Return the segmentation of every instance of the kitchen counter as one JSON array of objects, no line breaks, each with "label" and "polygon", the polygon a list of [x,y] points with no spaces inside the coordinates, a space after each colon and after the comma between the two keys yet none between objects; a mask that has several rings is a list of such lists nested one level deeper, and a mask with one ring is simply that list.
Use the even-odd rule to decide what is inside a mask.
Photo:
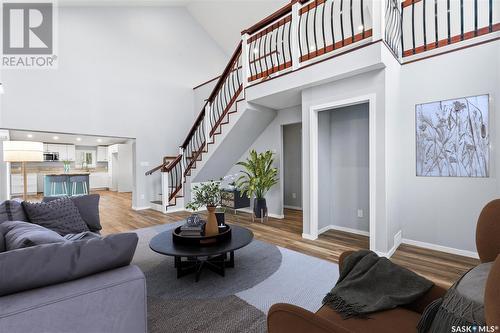
[{"label": "kitchen counter", "polygon": [[[68,173],[49,173],[44,176],[44,196],[62,196],[66,195],[71,196],[79,195],[88,194],[90,188],[89,177],[90,173],[82,172],[70,172]],[[78,182],[71,182],[70,179],[73,176],[81,176]],[[57,177],[59,179],[53,179]]]},{"label": "kitchen counter", "polygon": [[71,171],[66,173],[64,172],[58,172],[48,173],[44,173],[45,176],[74,176],[79,175],[86,176],[90,175],[90,172],[81,172]]}]

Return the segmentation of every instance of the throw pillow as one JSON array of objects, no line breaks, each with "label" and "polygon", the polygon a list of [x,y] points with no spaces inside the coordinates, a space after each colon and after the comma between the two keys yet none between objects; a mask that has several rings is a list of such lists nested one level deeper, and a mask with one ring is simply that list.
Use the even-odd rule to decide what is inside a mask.
[{"label": "throw pillow", "polygon": [[137,244],[138,238],[136,233],[125,233],[111,235],[104,238],[95,238],[79,241],[48,244],[0,253],[0,296],[31,289],[73,280],[90,275],[124,266],[129,265],[133,257]]},{"label": "throw pillow", "polygon": [[[88,226],[90,230],[94,232],[98,231],[102,229],[100,222],[99,210],[99,206],[100,194],[91,194],[89,195],[76,196],[70,197],[71,199],[78,209],[81,216]],[[42,202],[48,202],[59,199],[61,197],[44,197]]]},{"label": "throw pillow", "polygon": [[428,306],[423,313],[418,326],[419,333],[431,333],[452,332],[452,326],[469,327],[486,325],[484,311],[484,297],[487,278],[491,269],[493,262],[480,264],[462,276],[460,280],[451,287],[443,298],[435,301]]},{"label": "throw pillow", "polygon": [[22,206],[21,202],[14,200],[6,200],[0,204],[0,223],[7,221],[28,221],[26,215]]},{"label": "throw pillow", "polygon": [[84,232],[89,230],[88,226],[82,218],[76,206],[70,198],[64,197],[50,202],[35,203],[23,202],[23,206],[30,222],[37,224],[52,230],[63,236],[67,234]]},{"label": "throw pillow", "polygon": [[57,233],[41,226],[27,222],[19,221],[6,221],[0,225],[0,234],[3,234],[5,241],[5,247],[7,251],[33,246],[52,243],[65,242],[65,239]]}]

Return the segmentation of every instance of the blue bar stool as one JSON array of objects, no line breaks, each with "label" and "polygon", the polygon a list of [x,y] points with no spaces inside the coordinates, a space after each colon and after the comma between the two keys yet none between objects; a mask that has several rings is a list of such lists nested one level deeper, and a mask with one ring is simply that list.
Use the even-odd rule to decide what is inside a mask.
[{"label": "blue bar stool", "polygon": [[88,177],[86,176],[80,176],[76,175],[78,176],[71,176],[69,177],[69,181],[71,185],[71,195],[73,196],[77,195],[77,188],[78,184],[81,184],[83,190],[81,194],[84,195],[88,195],[88,187],[87,183]]},{"label": "blue bar stool", "polygon": [[[50,195],[53,196],[60,195],[65,196],[69,195],[69,192],[67,186],[67,181],[68,177],[66,176],[50,176]],[[57,185],[61,183],[61,193],[56,193],[57,191]]]}]

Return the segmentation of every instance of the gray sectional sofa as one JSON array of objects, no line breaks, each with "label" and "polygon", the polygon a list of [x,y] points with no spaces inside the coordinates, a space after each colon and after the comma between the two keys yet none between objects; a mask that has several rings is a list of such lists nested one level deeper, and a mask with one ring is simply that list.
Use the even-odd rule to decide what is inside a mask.
[{"label": "gray sectional sofa", "polygon": [[[147,332],[147,319],[146,284],[144,275],[139,268],[130,264],[137,242],[137,235],[133,233],[111,235],[103,238],[96,234],[96,220],[90,222],[88,231],[75,235],[48,235],[56,239],[49,243],[46,237],[39,237],[38,229],[31,233],[15,227],[20,225],[26,228],[26,224],[8,221],[24,219],[31,223],[28,216],[19,210],[22,205],[3,202],[0,206],[0,332],[19,333],[81,333]],[[89,210],[83,216],[89,219]],[[66,237],[62,241],[56,237]],[[12,246],[20,246],[13,250]]]}]

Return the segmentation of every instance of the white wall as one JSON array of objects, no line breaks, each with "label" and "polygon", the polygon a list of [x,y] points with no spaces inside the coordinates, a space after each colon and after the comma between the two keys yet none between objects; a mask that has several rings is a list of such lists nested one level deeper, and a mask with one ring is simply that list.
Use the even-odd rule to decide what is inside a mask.
[{"label": "white wall", "polygon": [[[275,167],[280,168],[281,163],[282,141],[282,125],[296,123],[301,121],[301,108],[298,106],[277,111],[276,117],[273,120],[255,141],[248,150],[243,154],[239,160],[241,161],[247,158],[250,150],[254,149],[258,152],[262,152],[268,150],[275,152]],[[270,190],[266,196],[269,216],[282,217],[283,215],[283,176],[280,169],[280,182]],[[228,175],[238,174],[242,168],[236,165],[228,171]]]},{"label": "white wall", "polygon": [[[403,238],[469,251],[475,251],[475,229],[478,216],[483,206],[491,200],[499,197],[500,155],[498,150],[499,142],[500,119],[497,115],[500,110],[500,42],[494,42],[422,61],[402,66],[401,71],[401,91],[399,112],[394,114],[394,121],[398,123],[397,142],[397,153],[394,157],[394,163],[398,163],[398,167],[394,168],[395,188],[398,207],[393,218],[402,221]],[[481,94],[490,94],[490,122],[489,127],[491,139],[490,177],[482,179],[472,178],[416,177],[415,126],[415,104]]]},{"label": "white wall", "polygon": [[145,177],[144,173],[161,162],[162,156],[176,154],[181,143],[193,121],[193,86],[219,74],[226,64],[227,57],[183,7],[100,7],[60,7],[59,12],[59,68],[55,70],[3,70],[2,79],[5,90],[1,103],[0,127],[6,128],[114,136],[136,138],[136,190],[134,194],[134,207],[145,207],[160,190],[160,175]]},{"label": "white wall", "polygon": [[[369,132],[368,103],[356,105],[320,112],[319,117],[319,149],[320,153],[319,170],[320,187],[319,224],[320,229],[331,225],[365,232],[369,231]],[[358,209],[363,210],[363,217],[357,217]]]}]

